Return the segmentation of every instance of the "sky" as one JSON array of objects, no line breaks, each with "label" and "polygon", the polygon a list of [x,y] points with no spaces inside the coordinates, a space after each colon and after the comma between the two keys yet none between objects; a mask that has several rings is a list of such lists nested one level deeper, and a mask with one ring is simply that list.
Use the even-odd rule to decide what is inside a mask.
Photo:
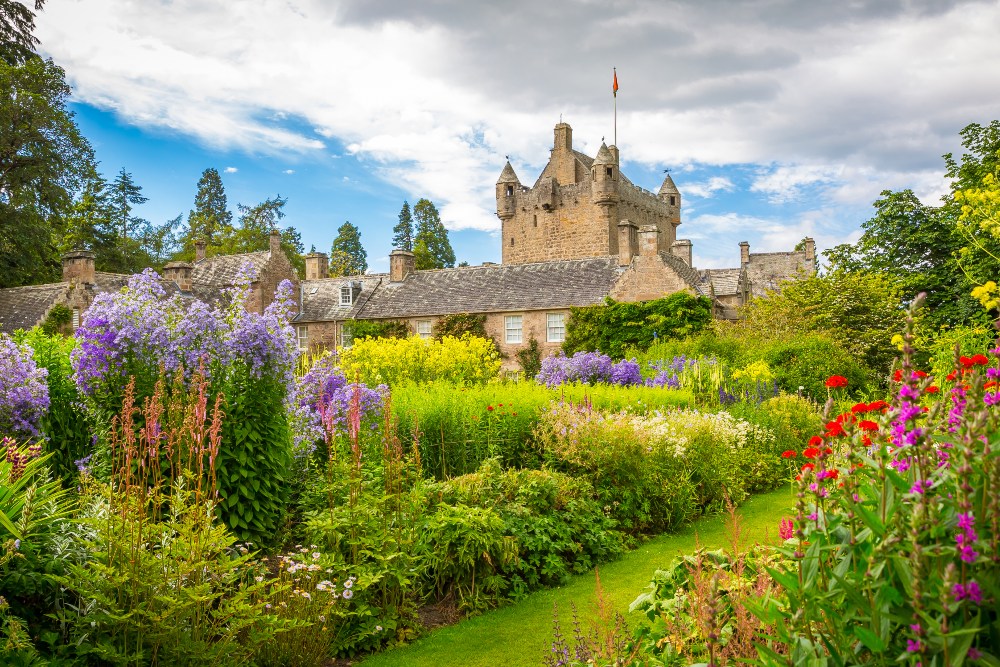
[{"label": "sky", "polygon": [[[283,222],[300,230],[305,248],[328,252],[338,227],[347,220],[359,226],[371,270],[386,271],[393,227],[403,201],[429,197],[438,207],[460,262],[500,261],[500,241],[494,187],[508,155],[522,183],[532,184],[546,163],[559,118],[573,126],[574,148],[591,155],[617,135],[624,175],[655,193],[667,168],[683,196],[681,238],[691,238],[697,268],[738,266],[740,241],[749,241],[752,253],[789,250],[806,235],[814,237],[820,250],[856,240],[881,190],[911,188],[930,205],[947,191],[942,154],[961,153],[960,129],[1000,117],[1000,1],[954,2],[943,0],[689,0],[508,0],[502,3],[459,0],[49,0],[36,20],[41,52],[63,67],[73,90],[71,109],[109,179],[124,167],[150,198],[137,212],[157,224],[191,211],[199,175],[210,166],[220,171],[231,209],[279,194],[288,198]],[[617,68],[619,87],[615,129],[611,68]]]}]

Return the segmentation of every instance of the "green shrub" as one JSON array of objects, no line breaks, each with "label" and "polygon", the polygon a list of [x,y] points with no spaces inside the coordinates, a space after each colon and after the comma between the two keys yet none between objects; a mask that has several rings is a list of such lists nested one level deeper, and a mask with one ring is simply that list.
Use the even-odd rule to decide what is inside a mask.
[{"label": "green shrub", "polygon": [[536,377],[541,370],[542,359],[540,347],[537,338],[530,337],[526,347],[515,352],[515,357],[520,365],[524,375],[525,379],[530,380]]},{"label": "green shrub", "polygon": [[459,313],[440,317],[433,323],[432,334],[435,339],[440,340],[447,336],[459,338],[466,334],[481,338],[489,339],[485,326],[486,314]]},{"label": "green shrub", "polygon": [[40,328],[45,334],[50,336],[55,334],[64,332],[72,321],[72,310],[67,306],[63,304],[55,304],[49,311]]},{"label": "green shrub", "polygon": [[831,375],[839,375],[848,378],[851,396],[861,396],[870,390],[869,374],[857,360],[834,341],[816,334],[797,336],[790,340],[777,343],[766,351],[764,358],[774,371],[779,387],[788,393],[800,393],[818,401],[826,400],[828,393],[825,382]]},{"label": "green shrub", "polygon": [[351,340],[355,341],[367,338],[406,338],[412,334],[406,322],[395,320],[351,320],[345,324]]},{"label": "green shrub", "polygon": [[712,318],[712,303],[707,297],[696,297],[684,292],[679,292],[664,298],[646,302],[619,303],[609,299],[602,305],[573,307],[566,326],[566,338],[563,344],[563,351],[568,355],[581,351],[599,351],[621,360],[629,349],[645,350],[659,338],[674,338],[689,335],[700,330],[710,323]]}]

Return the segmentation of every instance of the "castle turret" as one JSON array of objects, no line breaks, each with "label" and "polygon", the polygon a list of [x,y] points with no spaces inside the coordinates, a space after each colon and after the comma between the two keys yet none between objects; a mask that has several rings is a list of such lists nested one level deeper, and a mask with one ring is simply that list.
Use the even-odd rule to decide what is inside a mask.
[{"label": "castle turret", "polygon": [[513,217],[516,211],[516,194],[521,188],[520,182],[508,159],[496,184],[497,215],[503,222]]},{"label": "castle turret", "polygon": [[608,204],[616,202],[619,198],[618,187],[619,174],[617,160],[606,144],[603,142],[592,165],[592,201],[596,204]]},{"label": "castle turret", "polygon": [[667,173],[658,192],[658,198],[668,206],[670,219],[675,226],[680,224],[681,195],[669,173]]}]

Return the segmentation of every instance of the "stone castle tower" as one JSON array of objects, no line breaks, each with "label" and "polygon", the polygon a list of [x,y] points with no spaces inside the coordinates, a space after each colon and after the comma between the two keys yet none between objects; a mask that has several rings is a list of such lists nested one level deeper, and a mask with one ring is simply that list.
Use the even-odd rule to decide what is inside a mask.
[{"label": "stone castle tower", "polygon": [[637,228],[657,227],[658,251],[672,253],[691,265],[691,241],[677,239],[677,228],[680,224],[681,195],[668,174],[656,195],[631,183],[620,171],[618,147],[602,144],[594,159],[572,148],[572,128],[564,122],[554,127],[554,146],[548,163],[532,187],[523,187],[508,160],[496,185],[497,214],[502,222],[502,263],[514,264],[619,255],[619,243],[635,246]]}]

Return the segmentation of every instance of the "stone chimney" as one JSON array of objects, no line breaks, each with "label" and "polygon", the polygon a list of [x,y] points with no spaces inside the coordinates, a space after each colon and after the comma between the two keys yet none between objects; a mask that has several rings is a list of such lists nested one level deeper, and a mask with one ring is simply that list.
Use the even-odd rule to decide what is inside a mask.
[{"label": "stone chimney", "polygon": [[390,282],[394,283],[401,282],[409,275],[415,271],[415,255],[411,252],[399,249],[394,249],[390,254]]},{"label": "stone chimney", "polygon": [[687,239],[679,239],[671,245],[670,250],[671,254],[683,260],[688,266],[692,266],[692,242]]},{"label": "stone chimney", "polygon": [[636,224],[628,220],[621,220],[618,224],[618,260],[619,266],[627,266],[631,264],[633,257],[638,253],[638,228]]},{"label": "stone chimney", "polygon": [[269,249],[272,255],[278,254],[280,252],[281,236],[279,231],[277,228],[273,228],[270,233],[269,241],[270,245]]},{"label": "stone chimney", "polygon": [[316,280],[328,278],[329,258],[325,253],[313,252],[304,256],[305,266],[305,276],[306,280]]},{"label": "stone chimney", "polygon": [[816,255],[815,250],[815,243],[814,239],[810,237],[805,237],[804,242],[805,260],[810,270],[815,268]]},{"label": "stone chimney", "polygon": [[198,262],[204,260],[206,255],[206,242],[203,240],[199,240],[195,242],[196,256],[195,261]]},{"label": "stone chimney", "polygon": [[561,185],[572,184],[576,182],[576,158],[573,152],[572,143],[572,129],[569,124],[561,122],[554,127],[554,145],[552,153],[552,164],[556,181]]},{"label": "stone chimney", "polygon": [[660,230],[654,225],[645,225],[639,228],[639,256],[654,256],[658,254],[658,247]]},{"label": "stone chimney", "polygon": [[609,149],[613,156],[615,164],[621,165],[620,164],[619,150],[616,145],[610,145]]},{"label": "stone chimney", "polygon": [[175,261],[165,264],[163,272],[163,277],[168,280],[175,282],[181,291],[190,292],[192,285],[192,279],[193,265],[189,262]]},{"label": "stone chimney", "polygon": [[76,250],[67,253],[62,256],[62,261],[63,281],[68,282],[75,282],[79,284],[95,284],[95,253],[84,250]]},{"label": "stone chimney", "polygon": [[739,243],[740,248],[741,262],[741,266],[745,267],[749,264],[750,258],[750,244],[745,241]]}]

